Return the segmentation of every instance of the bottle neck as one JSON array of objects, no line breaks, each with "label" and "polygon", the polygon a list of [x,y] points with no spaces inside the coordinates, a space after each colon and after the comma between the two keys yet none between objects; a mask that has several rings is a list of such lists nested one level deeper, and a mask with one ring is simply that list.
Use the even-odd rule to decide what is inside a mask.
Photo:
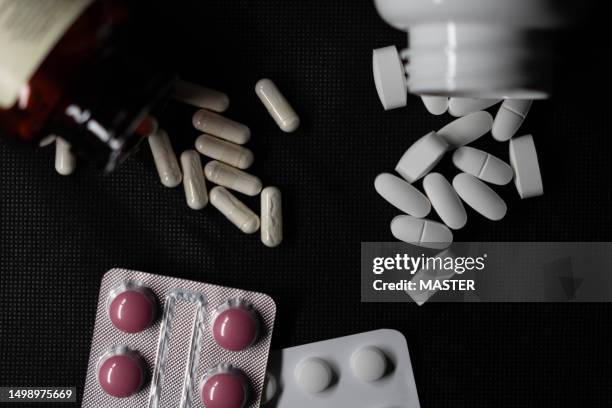
[{"label": "bottle neck", "polygon": [[416,94],[427,95],[441,95],[489,98],[544,99],[550,96],[551,82],[552,58],[550,34],[544,32],[477,23],[456,23],[448,22],[419,25],[409,28],[409,48],[406,54],[408,61],[406,65],[409,91]]}]

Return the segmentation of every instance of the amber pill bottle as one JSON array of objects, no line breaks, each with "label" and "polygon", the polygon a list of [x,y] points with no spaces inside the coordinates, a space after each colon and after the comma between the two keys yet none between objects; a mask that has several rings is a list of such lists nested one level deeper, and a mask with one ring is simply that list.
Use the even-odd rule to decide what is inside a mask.
[{"label": "amber pill bottle", "polygon": [[156,27],[124,0],[0,0],[0,136],[35,145],[50,134],[59,135],[70,143],[75,153],[96,162],[107,171],[112,170],[136,148],[143,136],[138,130],[146,116],[163,101],[171,90],[175,78],[174,73],[163,65],[164,61],[151,39]]}]

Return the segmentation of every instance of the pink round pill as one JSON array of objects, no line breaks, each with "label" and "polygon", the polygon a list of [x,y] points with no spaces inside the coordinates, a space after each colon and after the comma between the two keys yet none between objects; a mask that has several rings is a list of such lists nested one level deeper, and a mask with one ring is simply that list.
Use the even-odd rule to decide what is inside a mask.
[{"label": "pink round pill", "polygon": [[149,289],[142,287],[132,287],[124,289],[115,295],[110,303],[108,312],[111,321],[116,328],[127,333],[137,333],[149,327],[153,322],[156,316],[156,304],[154,296]]},{"label": "pink round pill", "polygon": [[145,370],[143,361],[135,352],[123,351],[115,354],[110,354],[101,360],[98,370],[98,380],[103,390],[108,394],[114,397],[123,398],[134,394],[140,390],[144,382],[145,376]]},{"label": "pink round pill", "polygon": [[213,334],[214,338],[219,345],[225,349],[232,351],[240,351],[245,349],[256,341],[259,333],[259,322],[254,312],[248,308],[243,306],[232,306],[222,311],[216,316],[213,326]]},{"label": "pink round pill", "polygon": [[202,401],[206,408],[241,408],[245,406],[247,401],[247,385],[244,376],[235,370],[229,370],[220,372],[207,378],[202,385],[201,394]]}]

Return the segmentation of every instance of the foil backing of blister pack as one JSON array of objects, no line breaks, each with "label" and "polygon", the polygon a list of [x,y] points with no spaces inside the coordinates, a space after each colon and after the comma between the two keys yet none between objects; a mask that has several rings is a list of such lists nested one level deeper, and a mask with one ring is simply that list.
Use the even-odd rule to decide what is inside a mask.
[{"label": "foil backing of blister pack", "polygon": [[[275,302],[266,294],[193,281],[116,268],[107,272],[102,279],[82,406],[100,408],[163,408],[167,407],[204,408],[200,395],[200,383],[206,371],[222,363],[232,364],[244,372],[248,378],[250,390],[249,408],[258,408],[264,381],[276,310]],[[160,312],[155,324],[139,333],[131,334],[122,332],[115,328],[108,317],[107,304],[108,296],[113,288],[125,282],[133,282],[150,288],[156,296]],[[135,395],[124,398],[117,398],[107,395],[98,384],[97,367],[99,358],[112,347],[117,345],[124,345],[138,352],[146,362],[148,377],[144,387]],[[230,299],[244,299],[252,304],[260,320],[260,332],[257,342],[243,351],[234,352],[223,349],[214,340],[211,328],[212,318],[216,308]]]}]

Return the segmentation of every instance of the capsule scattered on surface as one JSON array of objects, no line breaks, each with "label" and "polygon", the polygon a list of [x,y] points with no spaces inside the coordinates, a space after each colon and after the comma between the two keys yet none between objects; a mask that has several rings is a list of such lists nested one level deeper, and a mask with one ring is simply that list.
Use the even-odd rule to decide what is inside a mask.
[{"label": "capsule scattered on surface", "polygon": [[161,183],[165,186],[170,188],[178,186],[182,180],[182,174],[174,151],[166,131],[159,129],[148,138],[148,142],[153,156],[154,161]]},{"label": "capsule scattered on surface", "polygon": [[226,189],[220,186],[215,186],[210,192],[210,203],[216,208],[231,222],[244,233],[251,234],[257,231],[260,226],[260,221],[258,216]]},{"label": "capsule scattered on surface", "polygon": [[71,145],[62,138],[56,136],[55,147],[56,145],[55,158],[55,168],[57,172],[61,175],[69,175],[73,173],[76,167],[76,158],[71,151]]},{"label": "capsule scattered on surface", "polygon": [[250,196],[254,196],[260,193],[262,188],[262,181],[257,177],[228,165],[215,160],[214,160],[207,163],[205,167],[205,174],[207,179],[212,182],[230,189]]},{"label": "capsule scattered on surface", "polygon": [[286,132],[293,132],[299,127],[300,121],[299,117],[286,99],[274,83],[269,79],[260,79],[255,86],[255,91],[262,102],[279,127]]},{"label": "capsule scattered on surface", "polygon": [[252,165],[254,158],[252,151],[246,148],[236,144],[222,140],[210,135],[204,134],[196,139],[195,147],[202,154],[213,159],[215,159],[240,169],[246,169]]},{"label": "capsule scattered on surface", "polygon": [[195,210],[203,209],[208,204],[208,195],[200,157],[198,153],[194,150],[187,150],[182,153],[180,158],[184,176],[183,182],[186,200],[189,207]]},{"label": "capsule scattered on surface", "polygon": [[251,133],[249,128],[245,125],[227,118],[218,114],[203,109],[198,111],[193,115],[192,122],[195,128],[205,133],[213,135],[225,140],[238,144],[244,144],[250,139]]},{"label": "capsule scattered on surface", "polygon": [[173,98],[181,102],[201,108],[208,109],[218,112],[224,112],[229,106],[229,97],[224,93],[182,80],[178,80],[175,85],[173,94]]},{"label": "capsule scattered on surface", "polygon": [[56,138],[56,135],[50,134],[39,141],[39,147],[45,147],[55,142]]},{"label": "capsule scattered on surface", "polygon": [[275,187],[267,187],[261,191],[261,240],[267,247],[276,247],[282,242],[283,238],[282,198],[280,190]]}]

